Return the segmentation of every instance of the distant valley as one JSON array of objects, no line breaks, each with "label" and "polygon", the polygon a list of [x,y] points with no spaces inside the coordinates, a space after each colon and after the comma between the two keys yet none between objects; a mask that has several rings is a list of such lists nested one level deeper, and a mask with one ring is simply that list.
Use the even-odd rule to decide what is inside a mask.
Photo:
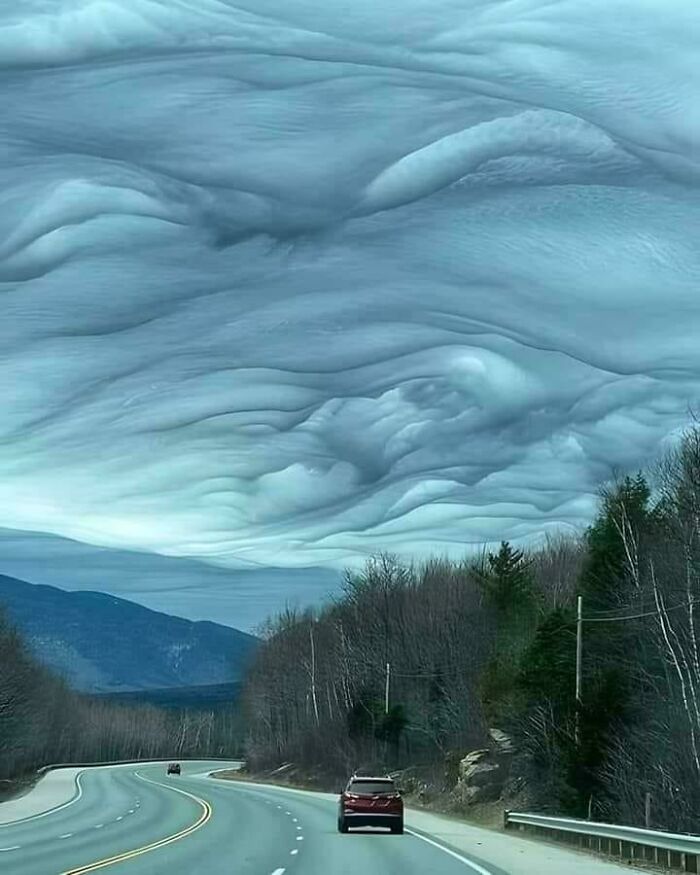
[{"label": "distant valley", "polygon": [[96,694],[99,698],[122,704],[149,704],[160,708],[200,710],[214,711],[227,708],[237,703],[242,685],[238,682],[210,685],[201,685],[189,687],[173,687],[144,690],[135,690],[123,692],[110,692]]},{"label": "distant valley", "polygon": [[50,586],[38,585],[0,575],[0,607],[19,630],[38,659],[63,677],[75,689],[83,692],[105,694],[153,691],[150,699],[171,703],[179,699],[166,692],[177,688],[190,688],[183,698],[200,701],[221,698],[235,689],[258,642],[255,637],[236,629],[207,621],[196,622],[150,610],[132,602],[99,592],[70,592]]}]

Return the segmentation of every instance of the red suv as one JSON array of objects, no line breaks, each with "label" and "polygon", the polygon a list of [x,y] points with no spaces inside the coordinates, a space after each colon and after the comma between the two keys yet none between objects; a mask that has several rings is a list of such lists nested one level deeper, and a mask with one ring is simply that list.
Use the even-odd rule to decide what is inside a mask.
[{"label": "red suv", "polygon": [[346,834],[350,828],[365,826],[380,826],[390,828],[392,833],[403,834],[403,800],[391,777],[368,777],[353,775],[339,799],[338,820],[338,831]]}]

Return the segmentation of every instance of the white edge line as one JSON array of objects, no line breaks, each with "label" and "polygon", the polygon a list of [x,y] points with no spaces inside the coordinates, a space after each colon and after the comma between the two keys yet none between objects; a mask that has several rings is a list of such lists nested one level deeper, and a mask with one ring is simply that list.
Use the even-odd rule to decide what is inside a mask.
[{"label": "white edge line", "polygon": [[[308,791],[249,781],[222,781],[221,783],[235,788],[237,783],[243,789],[287,792],[301,797],[324,798],[334,799],[336,794],[321,793],[313,791]],[[406,828],[406,832],[448,854],[480,875],[494,875],[493,871],[489,871],[478,864],[469,860],[458,853],[427,837]]]},{"label": "white edge line", "polygon": [[469,867],[479,875],[494,875],[493,871],[487,870],[480,865],[468,859],[460,854],[429,838],[411,829],[406,828],[406,832],[415,837],[433,846]]},{"label": "white edge line", "polygon": [[77,793],[67,802],[49,809],[38,814],[6,822],[7,823],[0,823],[0,829],[7,827],[11,827],[33,821],[58,812],[74,804],[82,797],[83,791],[82,785],[80,780],[85,770],[80,770],[76,775],[75,781],[77,788]]},{"label": "white edge line", "polygon": [[6,852],[13,851],[21,849],[21,846],[11,846],[13,847],[1,848],[0,847],[0,852]]}]

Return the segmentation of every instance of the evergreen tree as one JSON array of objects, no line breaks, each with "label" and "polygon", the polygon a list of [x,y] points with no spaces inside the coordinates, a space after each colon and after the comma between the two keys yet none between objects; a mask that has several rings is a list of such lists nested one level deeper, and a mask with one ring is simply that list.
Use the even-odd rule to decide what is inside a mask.
[{"label": "evergreen tree", "polygon": [[539,625],[532,641],[523,654],[518,679],[518,684],[530,703],[545,699],[554,704],[560,716],[573,711],[575,700],[576,630],[576,622],[572,611],[559,608],[549,613]]},{"label": "evergreen tree", "polygon": [[484,669],[481,684],[481,692],[487,716],[498,723],[506,719],[516,706],[514,700],[518,693],[517,678],[522,651],[531,638],[536,621],[537,603],[531,571],[531,561],[525,557],[524,552],[514,548],[507,542],[502,542],[498,553],[487,555],[486,568],[479,573],[478,580],[487,600],[495,609],[497,629],[493,655]]},{"label": "evergreen tree", "polygon": [[481,579],[482,588],[489,599],[499,612],[503,614],[512,613],[528,606],[533,598],[533,584],[530,569],[530,561],[525,558],[524,552],[513,548],[509,543],[504,541],[500,546],[498,553],[488,555],[488,569]]},{"label": "evergreen tree", "polygon": [[587,557],[581,576],[581,591],[584,596],[587,610],[606,610],[617,607],[624,599],[630,580],[625,540],[639,540],[644,537],[650,515],[650,490],[644,477],[640,472],[635,478],[626,477],[615,489],[604,492],[599,513],[595,521],[586,533]]},{"label": "evergreen tree", "polygon": [[[584,814],[591,796],[600,803],[604,793],[601,777],[615,735],[628,709],[632,694],[631,684],[634,674],[627,664],[635,633],[634,627],[625,622],[584,622],[583,670],[583,691],[580,718],[580,741],[570,765],[570,778],[577,791],[579,812]],[[603,493],[599,514],[587,533],[588,556],[582,572],[580,590],[583,596],[584,617],[627,608],[639,602],[641,595],[632,565],[649,533],[651,523],[650,492],[647,482],[641,473],[634,477],[625,477],[615,488]]]}]

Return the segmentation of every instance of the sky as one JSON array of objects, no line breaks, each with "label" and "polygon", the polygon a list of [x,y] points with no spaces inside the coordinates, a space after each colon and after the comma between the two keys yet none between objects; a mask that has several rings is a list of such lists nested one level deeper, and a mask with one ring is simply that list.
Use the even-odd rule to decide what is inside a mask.
[{"label": "sky", "polygon": [[408,556],[454,554],[503,539],[532,544],[549,531],[580,532],[594,513],[597,489],[616,471],[637,470],[672,442],[700,397],[700,110],[700,6],[693,0],[114,0],[18,0],[0,6],[0,529],[0,572],[23,567],[29,580],[85,588],[87,567],[116,594],[247,627],[287,599],[314,599],[337,586],[341,569],[382,548]]},{"label": "sky", "polygon": [[[342,586],[342,575],[336,569],[320,567],[298,568],[261,567],[235,568],[218,567],[202,560],[166,557],[153,553],[95,547],[55,536],[35,533],[0,530],[1,573],[32,583],[45,584],[71,590],[109,592],[158,611],[195,620],[210,620],[257,634],[264,632],[266,621],[287,606],[300,609],[327,603],[337,595]],[[0,603],[2,599],[2,585],[0,581]]]}]

